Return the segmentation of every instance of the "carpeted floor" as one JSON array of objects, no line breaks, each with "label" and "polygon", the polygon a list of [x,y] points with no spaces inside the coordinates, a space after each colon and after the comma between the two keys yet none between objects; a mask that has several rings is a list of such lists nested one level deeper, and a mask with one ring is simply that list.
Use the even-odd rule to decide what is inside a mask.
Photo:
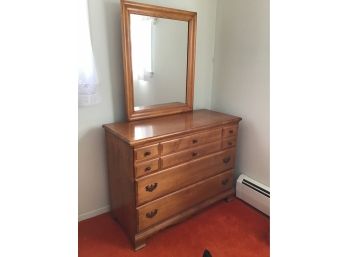
[{"label": "carpeted floor", "polygon": [[161,231],[148,239],[146,247],[136,252],[132,250],[127,238],[117,223],[114,221],[109,213],[101,215],[79,223],[79,237],[78,241],[79,257],[128,257],[135,256],[142,257],[146,256],[165,257],[201,257],[205,248],[209,249],[213,257],[260,257],[269,256],[269,218],[241,201],[236,199],[228,203],[222,201],[210,207],[204,211],[181,223]]}]

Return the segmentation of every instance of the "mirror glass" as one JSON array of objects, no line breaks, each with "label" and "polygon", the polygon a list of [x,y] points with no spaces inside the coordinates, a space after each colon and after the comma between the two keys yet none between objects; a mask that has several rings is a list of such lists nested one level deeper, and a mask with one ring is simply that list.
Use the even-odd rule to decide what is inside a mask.
[{"label": "mirror glass", "polygon": [[188,21],[183,21],[153,17],[135,14],[130,14],[130,28],[131,50],[134,98],[134,111],[141,110],[157,105],[172,103],[186,103],[186,85],[187,63],[188,33]]}]

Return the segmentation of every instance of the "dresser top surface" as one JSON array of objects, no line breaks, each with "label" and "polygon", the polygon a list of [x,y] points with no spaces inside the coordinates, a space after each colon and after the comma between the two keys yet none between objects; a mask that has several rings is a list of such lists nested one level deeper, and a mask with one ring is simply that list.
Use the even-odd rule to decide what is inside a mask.
[{"label": "dresser top surface", "polygon": [[120,137],[127,142],[131,144],[137,143],[149,139],[159,139],[163,137],[174,135],[178,135],[220,125],[233,122],[238,123],[242,118],[217,112],[203,109],[184,113],[159,117],[135,121],[106,124],[102,126],[110,132]]}]

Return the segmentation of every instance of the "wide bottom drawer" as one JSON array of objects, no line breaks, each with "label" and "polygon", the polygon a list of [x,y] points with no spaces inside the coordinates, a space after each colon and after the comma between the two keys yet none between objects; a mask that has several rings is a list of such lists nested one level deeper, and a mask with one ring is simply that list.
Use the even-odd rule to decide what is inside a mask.
[{"label": "wide bottom drawer", "polygon": [[228,171],[207,179],[168,195],[156,200],[137,208],[138,218],[138,231],[141,231],[183,211],[219,193],[232,188],[232,171]]}]

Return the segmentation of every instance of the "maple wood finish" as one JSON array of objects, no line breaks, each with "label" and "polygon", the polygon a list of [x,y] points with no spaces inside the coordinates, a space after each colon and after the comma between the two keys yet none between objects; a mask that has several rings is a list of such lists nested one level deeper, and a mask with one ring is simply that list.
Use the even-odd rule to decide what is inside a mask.
[{"label": "maple wood finish", "polygon": [[227,148],[236,146],[236,137],[232,137],[232,138],[223,139],[222,144],[222,148],[225,149]]},{"label": "maple wood finish", "polygon": [[[234,149],[216,153],[215,153],[184,164],[173,167],[154,174],[153,175],[144,177],[136,181],[136,189],[138,193],[137,202],[138,204],[142,204],[151,200],[153,200],[170,192],[176,191],[181,188],[223,171],[234,167],[234,159],[235,153]],[[148,190],[148,186],[155,185],[157,186],[152,191]]]},{"label": "maple wood finish", "polygon": [[215,142],[208,144],[198,147],[190,149],[169,155],[165,156],[161,158],[162,162],[162,168],[166,168],[180,163],[189,161],[200,157],[217,151],[220,150],[220,142]]},{"label": "maple wood finish", "polygon": [[[126,109],[128,120],[137,120],[141,119],[191,111],[193,106],[195,58],[196,38],[196,25],[197,13],[169,8],[127,1],[121,1],[121,18],[122,40],[124,72]],[[149,106],[144,106],[135,110],[134,101],[132,66],[132,62],[130,22],[130,14],[135,14],[168,19],[184,21],[188,23],[187,62],[186,85],[186,103],[172,103]]]},{"label": "maple wood finish", "polygon": [[223,135],[224,139],[226,137],[230,137],[237,136],[237,133],[238,127],[235,125],[231,126],[225,127],[223,129]]},{"label": "maple wood finish", "polygon": [[137,250],[145,246],[146,239],[158,231],[185,219],[213,203],[222,199],[230,199],[234,191],[232,184],[235,160],[238,125],[241,118],[212,111],[204,110],[198,110],[189,112],[135,121],[109,124],[104,125],[108,155],[108,167],[112,215],[121,225]]},{"label": "maple wood finish", "polygon": [[140,148],[138,148],[134,151],[135,153],[135,160],[138,161],[146,160],[150,159],[154,157],[157,157],[159,152],[158,148],[158,144],[156,144],[154,145],[148,146]]},{"label": "maple wood finish", "polygon": [[136,163],[135,166],[135,177],[137,177],[137,178],[142,176],[145,175],[152,173],[158,170],[159,166],[159,160],[157,157],[156,159],[148,161],[145,161],[140,163]]},{"label": "maple wood finish", "polygon": [[139,220],[139,230],[143,230],[167,218],[179,213],[188,208],[222,192],[232,188],[232,171],[228,171],[187,187],[181,190],[168,195],[150,203],[137,208]]},{"label": "maple wood finish", "polygon": [[187,148],[196,146],[211,142],[216,142],[221,136],[221,132],[218,128],[217,130],[210,131],[196,134],[181,138],[172,140],[165,142],[161,143],[162,151],[163,154],[168,154],[178,152],[176,151],[187,149]]}]

